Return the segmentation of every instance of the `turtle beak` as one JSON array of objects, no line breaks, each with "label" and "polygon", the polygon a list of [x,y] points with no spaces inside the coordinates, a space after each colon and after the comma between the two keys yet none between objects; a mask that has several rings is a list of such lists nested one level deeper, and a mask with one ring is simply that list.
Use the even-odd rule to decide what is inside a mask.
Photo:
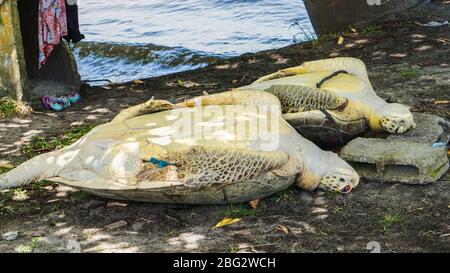
[{"label": "turtle beak", "polygon": [[340,189],[341,194],[342,193],[346,193],[344,194],[349,193],[352,191],[352,186],[348,184],[348,185],[345,186]]}]

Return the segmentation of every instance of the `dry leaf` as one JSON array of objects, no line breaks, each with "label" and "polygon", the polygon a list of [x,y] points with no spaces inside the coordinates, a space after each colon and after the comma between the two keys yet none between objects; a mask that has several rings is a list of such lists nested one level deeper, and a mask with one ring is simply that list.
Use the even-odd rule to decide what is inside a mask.
[{"label": "dry leaf", "polygon": [[208,92],[204,91],[201,93],[206,96],[210,95],[209,94]]},{"label": "dry leaf", "polygon": [[235,84],[239,81],[235,79],[236,80],[232,80],[232,83]]},{"label": "dry leaf", "polygon": [[128,205],[127,203],[119,202],[108,202],[107,205],[107,207],[127,207]]},{"label": "dry leaf", "polygon": [[282,232],[286,235],[290,234],[289,233],[289,230],[286,226],[280,225],[277,226],[277,231],[281,231]]},{"label": "dry leaf", "polygon": [[355,33],[358,31],[354,28],[351,28],[351,30],[354,34]]},{"label": "dry leaf", "polygon": [[438,100],[434,102],[435,105],[450,104],[450,100]]},{"label": "dry leaf", "polygon": [[242,220],[240,219],[242,218],[234,218],[226,217],[214,226],[213,229],[215,228],[219,228],[236,223]]},{"label": "dry leaf", "polygon": [[199,86],[200,84],[192,82],[193,81],[185,81],[179,80],[178,83],[178,85],[186,88],[190,88],[192,87]]},{"label": "dry leaf", "polygon": [[133,83],[138,84],[142,84],[145,83],[141,80],[134,80]]},{"label": "dry leaf", "polygon": [[259,205],[260,199],[255,199],[257,200],[253,200],[249,202],[250,207],[254,209],[257,209],[258,205]]},{"label": "dry leaf", "polygon": [[344,42],[344,38],[341,36],[340,36],[337,43],[338,45],[342,45]]}]

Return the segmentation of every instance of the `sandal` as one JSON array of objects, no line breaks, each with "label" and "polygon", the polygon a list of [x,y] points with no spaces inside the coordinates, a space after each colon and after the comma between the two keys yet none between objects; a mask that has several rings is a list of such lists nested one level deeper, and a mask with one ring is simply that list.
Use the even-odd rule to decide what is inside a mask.
[{"label": "sandal", "polygon": [[43,104],[45,108],[51,110],[49,109],[56,111],[60,111],[66,108],[70,107],[70,101],[67,97],[57,98],[56,98],[52,96],[43,96],[42,99]]},{"label": "sandal", "polygon": [[70,101],[72,104],[76,103],[81,100],[81,96],[80,96],[79,92],[74,91],[72,92],[67,96]]}]

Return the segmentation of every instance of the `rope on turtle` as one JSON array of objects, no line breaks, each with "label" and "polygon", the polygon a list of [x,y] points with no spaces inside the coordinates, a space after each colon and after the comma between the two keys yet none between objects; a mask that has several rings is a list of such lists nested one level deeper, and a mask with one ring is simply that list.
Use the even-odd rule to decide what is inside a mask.
[{"label": "rope on turtle", "polygon": [[339,70],[324,78],[320,81],[317,84],[316,82],[316,87],[320,89],[325,82],[332,79],[333,78],[341,74],[350,74],[347,71],[343,70]]},{"label": "rope on turtle", "polygon": [[[325,115],[328,120],[330,120],[334,125],[336,133],[337,131],[338,137],[341,145],[342,147],[345,143],[341,132],[337,127],[337,123],[335,119],[331,116],[331,114],[324,109],[319,110]],[[316,87],[320,89],[325,82],[341,74],[349,74],[347,71],[343,70],[339,70],[324,78],[316,84]]]},{"label": "rope on turtle", "polygon": [[334,129],[336,132],[338,136],[339,140],[341,146],[344,146],[345,144],[341,131],[339,129],[336,121],[332,116],[327,110],[321,109],[320,111],[325,115],[328,120],[332,122],[335,128]]}]

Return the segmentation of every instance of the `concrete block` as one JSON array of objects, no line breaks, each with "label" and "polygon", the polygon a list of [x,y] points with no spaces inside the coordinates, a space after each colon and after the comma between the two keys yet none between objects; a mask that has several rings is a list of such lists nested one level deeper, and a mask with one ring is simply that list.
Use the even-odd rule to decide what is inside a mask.
[{"label": "concrete block", "polygon": [[368,138],[357,138],[351,142],[341,150],[340,155],[343,159],[350,163],[362,177],[370,180],[384,182],[398,182],[410,184],[425,184],[438,181],[447,171],[449,167],[449,163],[446,147],[441,147],[433,148],[432,143],[403,140],[396,140]]}]

